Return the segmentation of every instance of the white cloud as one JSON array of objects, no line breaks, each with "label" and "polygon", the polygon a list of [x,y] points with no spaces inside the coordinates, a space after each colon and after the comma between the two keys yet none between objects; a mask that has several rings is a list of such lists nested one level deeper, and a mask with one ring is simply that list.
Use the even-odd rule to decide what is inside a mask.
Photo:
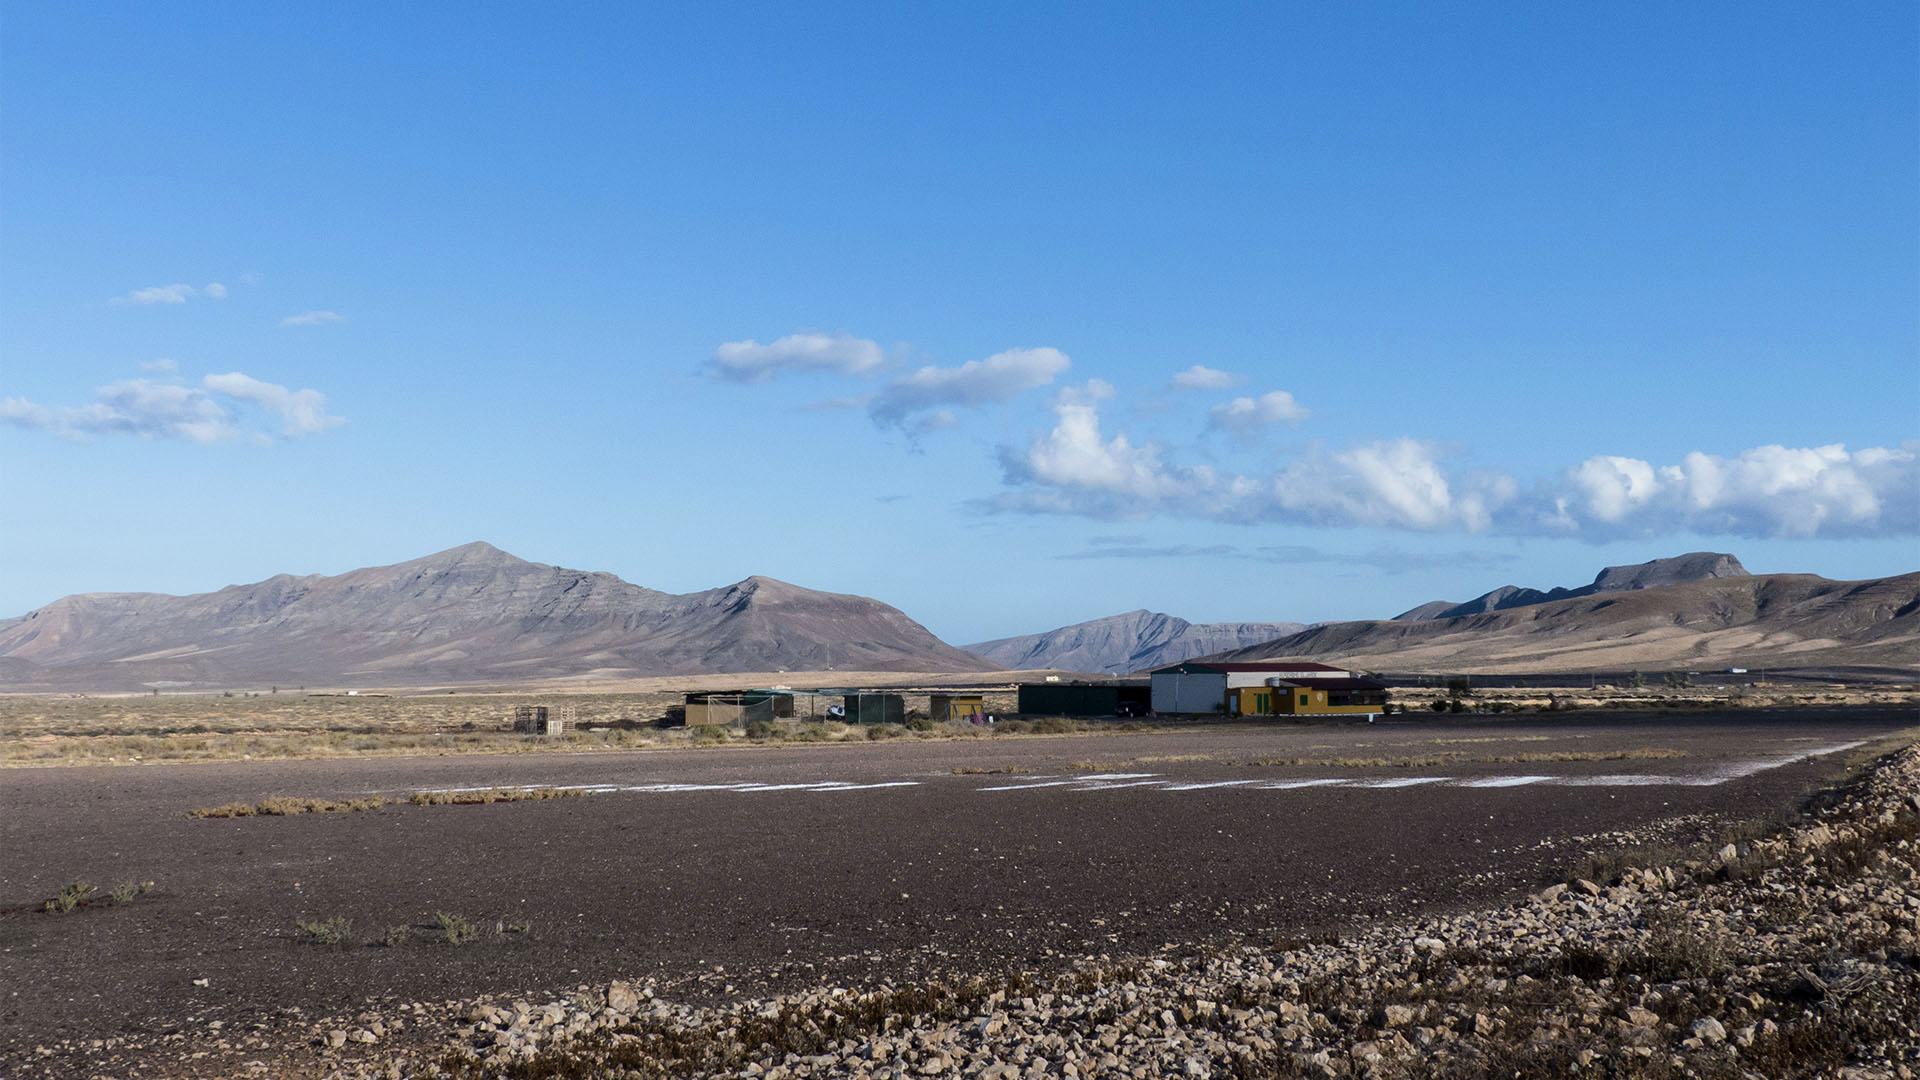
[{"label": "white cloud", "polygon": [[227,298],[228,288],[219,282],[212,282],[199,289],[184,283],[148,287],[134,290],[123,296],[113,298],[110,302],[114,304],[150,305],[159,304],[181,304],[197,296],[216,300]]},{"label": "white cloud", "polygon": [[1537,519],[1547,530],[1596,538],[1655,535],[1683,531],[1714,535],[1810,537],[1815,536],[1909,535],[1920,531],[1920,441],[1897,448],[1868,448],[1849,453],[1841,443],[1805,449],[1771,445],[1748,449],[1731,458],[1699,452],[1687,453],[1677,465],[1657,466],[1645,460],[1619,456],[1595,456],[1565,471],[1561,488]]},{"label": "white cloud", "polygon": [[97,389],[94,402],[80,406],[45,406],[17,397],[0,401],[0,422],[27,429],[47,431],[75,442],[103,435],[129,435],[150,439],[168,439],[204,444],[246,441],[260,443],[272,441],[243,422],[219,397],[254,404],[278,415],[283,422],[283,435],[288,438],[317,433],[346,423],[344,419],[326,414],[324,395],[312,390],[293,391],[237,373],[208,376],[199,387],[142,379],[122,380]]},{"label": "white cloud", "polygon": [[149,287],[135,290],[113,301],[117,303],[142,305],[163,304],[183,304],[189,298],[197,294],[197,290],[188,284],[178,283],[170,285]]},{"label": "white cloud", "polygon": [[1004,460],[1012,474],[1022,481],[1062,491],[1092,493],[1105,497],[1120,496],[1150,504],[1177,496],[1181,491],[1180,479],[1163,468],[1156,447],[1134,445],[1123,433],[1106,440],[1101,434],[1096,402],[1112,395],[1112,388],[1099,380],[1091,380],[1085,387],[1064,389],[1054,400],[1057,423],[1049,433],[1030,444],[1023,456]]},{"label": "white cloud", "polygon": [[0,420],[25,428],[50,431],[67,439],[80,440],[96,435],[119,434],[202,443],[229,442],[240,435],[223,408],[201,389],[143,379],[130,379],[100,387],[92,404],[76,407],[47,407],[11,397],[0,408]]},{"label": "white cloud", "polygon": [[1237,522],[1268,522],[1480,534],[1573,536],[1595,541],[1685,533],[1763,537],[1855,537],[1920,535],[1920,441],[1848,452],[1841,444],[1808,448],[1762,446],[1728,457],[1696,452],[1666,467],[1620,455],[1589,458],[1524,496],[1508,473],[1450,468],[1446,453],[1433,444],[1402,437],[1334,450],[1315,447],[1263,476],[1168,463],[1164,449],[1100,431],[1096,393],[1074,390],[1055,398],[1055,427],[1021,449],[1001,448],[1001,464],[1010,490],[984,503],[991,510],[1072,514],[1111,519],[1162,515]]},{"label": "white cloud", "polygon": [[1285,391],[1271,391],[1257,398],[1239,397],[1228,403],[1216,406],[1211,411],[1210,426],[1218,429],[1245,432],[1253,431],[1281,423],[1294,425],[1311,415],[1310,411],[1297,403],[1291,394]]},{"label": "white cloud", "polygon": [[1493,512],[1513,498],[1515,485],[1502,475],[1476,479],[1448,476],[1437,447],[1408,437],[1368,444],[1332,453],[1312,452],[1292,462],[1271,479],[1270,490],[1273,506],[1285,516],[1324,524],[1386,527],[1428,531],[1455,529],[1481,533],[1491,526]]},{"label": "white cloud", "polygon": [[880,424],[902,424],[911,415],[952,406],[973,406],[1006,401],[1023,391],[1046,385],[1070,366],[1070,359],[1056,348],[1012,348],[981,360],[969,361],[953,369],[928,365],[881,388],[868,403],[869,414]]},{"label": "white cloud", "polygon": [[1168,385],[1173,389],[1182,391],[1231,389],[1245,380],[1241,376],[1197,364],[1174,375]]},{"label": "white cloud", "polygon": [[876,342],[847,335],[804,332],[790,335],[765,345],[753,340],[724,343],[716,349],[709,361],[709,368],[717,377],[736,382],[764,382],[784,371],[831,371],[843,374],[864,375],[875,372],[886,364],[885,352]]},{"label": "white cloud", "polygon": [[313,326],[346,321],[346,317],[330,310],[312,310],[282,319],[279,325],[283,327],[306,326]]},{"label": "white cloud", "polygon": [[142,371],[153,373],[170,374],[177,373],[178,367],[177,362],[170,358],[159,358],[152,361],[142,362],[139,366]]},{"label": "white cloud", "polygon": [[1025,512],[1068,513],[1107,518],[1135,518],[1161,514],[1238,522],[1278,522],[1403,528],[1423,531],[1488,529],[1495,509],[1513,497],[1513,483],[1503,477],[1455,479],[1445,474],[1435,447],[1409,439],[1381,442],[1332,453],[1315,450],[1264,478],[1198,466],[1169,465],[1158,446],[1136,444],[1123,433],[1107,437],[1100,430],[1096,403],[1112,391],[1100,383],[1083,390],[1063,391],[1054,402],[1056,426],[1021,450],[1002,448],[1001,461],[1006,482],[1019,489],[988,501],[989,508]]},{"label": "white cloud", "polygon": [[313,389],[290,391],[286,387],[261,381],[238,372],[205,376],[203,383],[207,389],[236,399],[254,403],[278,415],[284,423],[282,434],[289,439],[320,433],[345,424],[346,419],[327,414],[325,395]]}]

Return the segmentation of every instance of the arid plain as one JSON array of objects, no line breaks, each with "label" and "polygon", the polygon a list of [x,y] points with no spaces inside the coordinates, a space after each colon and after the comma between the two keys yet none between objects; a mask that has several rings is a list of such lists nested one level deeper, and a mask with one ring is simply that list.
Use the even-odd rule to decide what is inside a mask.
[{"label": "arid plain", "polygon": [[[567,1000],[632,985],[675,1007],[725,1008],[825,986],[963,985],[968,978],[1056,980],[1085,966],[1297,946],[1509,902],[1544,884],[1702,852],[1797,814],[1805,797],[1871,756],[1913,739],[1911,691],[1798,687],[1761,702],[1723,690],[1600,692],[1477,690],[1473,714],[1410,712],[1378,723],[1074,724],[939,725],[880,736],[847,725],[798,725],[782,737],[692,736],[651,726],[668,693],[370,697],[10,698],[4,821],[0,955],[17,978],[0,1013],[0,1056],[18,1076],[423,1074],[448,1054],[486,1049],[467,1016],[476,1002]],[[513,702],[570,704],[579,727],[561,740],[536,740],[502,731]],[[314,812],[202,818],[191,811],[310,799]],[[100,887],[66,914],[43,909],[76,880]],[[1446,696],[1429,689],[1401,694],[1409,706]],[[507,790],[568,796],[495,802]],[[511,1054],[484,1069],[517,1076]]]}]

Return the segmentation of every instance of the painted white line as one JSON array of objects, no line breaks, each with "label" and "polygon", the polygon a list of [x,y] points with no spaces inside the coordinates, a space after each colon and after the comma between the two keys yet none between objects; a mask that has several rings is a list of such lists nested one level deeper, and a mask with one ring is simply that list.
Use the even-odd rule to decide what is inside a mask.
[{"label": "painted white line", "polygon": [[671,783],[662,783],[621,787],[622,792],[665,793],[693,791],[736,790],[748,785],[743,782],[717,784]]},{"label": "painted white line", "polygon": [[1447,777],[1411,777],[1379,780],[1354,780],[1351,786],[1362,788],[1379,789],[1394,789],[1443,782],[1453,778]]},{"label": "painted white line", "polygon": [[1174,784],[1164,787],[1163,790],[1172,791],[1182,791],[1250,785],[1260,782],[1252,779],[1244,780],[1237,780]]},{"label": "painted white line", "polygon": [[1774,756],[1758,760],[1725,766],[1715,771],[1717,782],[1741,778],[1810,758],[1848,750],[1866,744],[1866,739],[1830,745],[1801,752]]},{"label": "painted white line", "polygon": [[1140,773],[1108,773],[1088,774],[1078,778],[1084,781],[1103,781],[1130,780],[1148,778],[1159,776],[1160,774],[1148,772]]},{"label": "painted white line", "polygon": [[920,786],[918,781],[894,781],[892,782],[880,782],[864,784],[848,784],[829,787],[823,786],[812,789],[821,792],[831,792],[914,786]]},{"label": "painted white line", "polygon": [[[1703,781],[1698,778],[1655,774],[1607,774],[1603,775],[1566,777],[1556,782],[1564,786],[1701,786]],[[1718,780],[1706,780],[1706,784],[1718,783]]]},{"label": "painted white line", "polygon": [[1035,783],[1019,783],[978,788],[979,791],[1012,791],[1075,785],[1084,782],[1078,778],[1068,780],[1058,780]]},{"label": "painted white line", "polygon": [[1346,778],[1327,778],[1295,781],[1284,781],[1262,784],[1251,790],[1286,790],[1316,787],[1345,785],[1351,782]]},{"label": "painted white line", "polygon": [[1079,792],[1109,790],[1120,788],[1128,788],[1146,786],[1157,786],[1165,783],[1160,780],[1136,780],[1132,781],[1105,783],[1098,783],[1073,787],[1072,791]]},{"label": "painted white line", "polygon": [[1530,776],[1490,777],[1458,781],[1456,786],[1471,788],[1500,788],[1524,786],[1552,781],[1558,778],[1551,776],[1534,775]]}]

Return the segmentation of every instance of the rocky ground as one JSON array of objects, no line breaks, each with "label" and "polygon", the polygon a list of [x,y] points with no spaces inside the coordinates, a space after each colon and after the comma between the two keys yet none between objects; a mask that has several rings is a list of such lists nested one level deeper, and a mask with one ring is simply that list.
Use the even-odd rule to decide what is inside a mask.
[{"label": "rocky ground", "polygon": [[[741,1077],[1464,1077],[1913,1077],[1920,1064],[1920,748],[1906,748],[1818,805],[1798,825],[1671,865],[1627,866],[1604,884],[1581,879],[1542,890],[1513,907],[1384,927],[1346,940],[1090,960],[1063,974],[994,976],[853,990],[824,987],[776,998],[705,1006],[668,1001],[644,984],[581,986],[567,999],[375,1004],[357,1015],[290,1021],[273,1032],[180,1031],[151,1046],[105,1047],[133,1075],[497,1078],[710,1076]],[[49,1061],[72,1048],[46,1047]]]}]

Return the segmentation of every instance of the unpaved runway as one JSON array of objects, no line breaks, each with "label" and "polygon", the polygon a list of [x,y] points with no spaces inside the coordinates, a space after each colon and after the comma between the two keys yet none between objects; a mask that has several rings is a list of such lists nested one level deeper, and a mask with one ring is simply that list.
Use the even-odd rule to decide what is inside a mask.
[{"label": "unpaved runway", "polygon": [[[1621,835],[1691,839],[1719,822],[1784,810],[1831,768],[1835,753],[1920,721],[1913,711],[1880,709],[1669,716],[1414,720],[1364,726],[1211,728],[1168,734],[599,754],[0,771],[0,908],[34,907],[69,880],[155,879],[157,890],[134,903],[54,917],[23,909],[0,917],[0,1063],[50,1039],[211,1023],[243,1025],[289,1007],[314,1015],[381,998],[421,1001],[508,990],[543,992],[616,977],[660,977],[685,996],[762,993],[794,984],[1063,963],[1083,954],[1140,952],[1237,935],[1307,934],[1401,914],[1504,900]],[[203,821],[184,818],[185,809],[277,794],[334,797],[463,787],[576,784],[596,792],[584,798],[481,806],[392,806],[377,812]],[[408,926],[400,946],[316,949],[295,941],[296,921],[348,917],[360,942]],[[436,911],[525,928],[455,948],[430,940]]]}]

